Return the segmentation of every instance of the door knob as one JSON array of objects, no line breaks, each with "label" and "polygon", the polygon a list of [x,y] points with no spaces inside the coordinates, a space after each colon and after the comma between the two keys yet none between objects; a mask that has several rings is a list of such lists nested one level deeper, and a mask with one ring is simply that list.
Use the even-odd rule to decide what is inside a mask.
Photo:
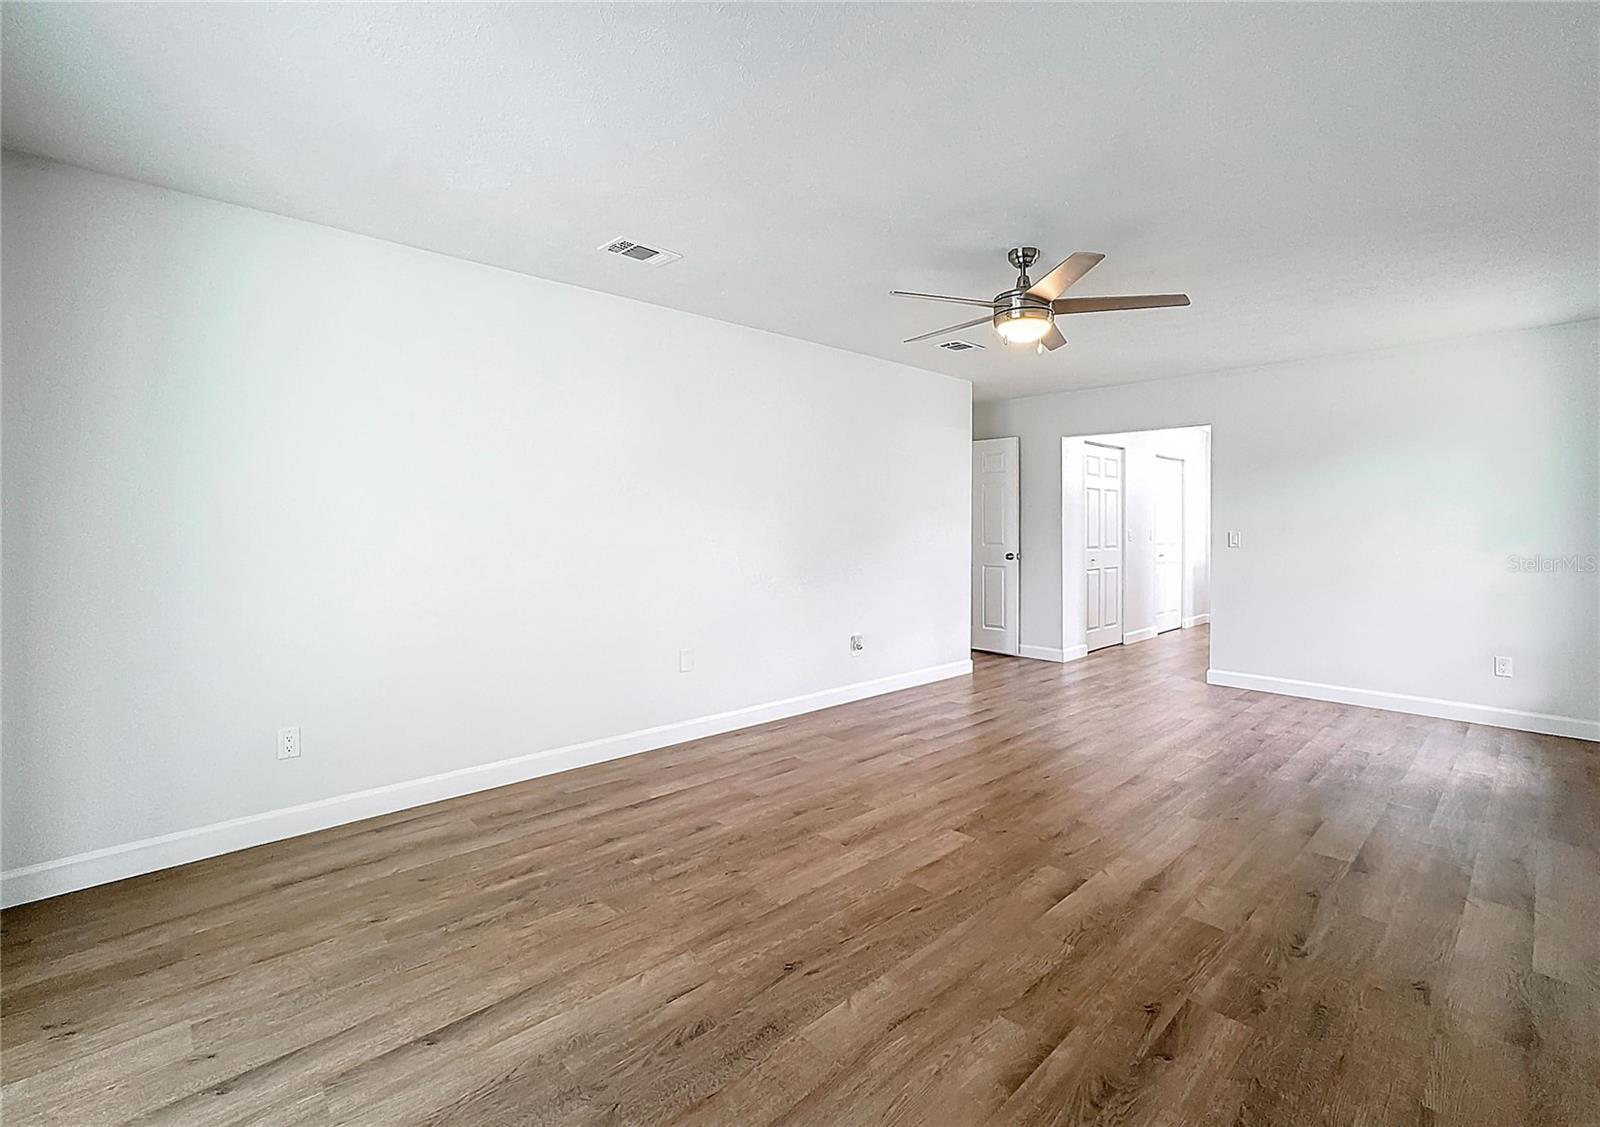
[{"label": "door knob", "polygon": [[1009,561],[1017,558],[1015,553],[1011,552],[1007,552],[1005,555],[1005,559]]}]

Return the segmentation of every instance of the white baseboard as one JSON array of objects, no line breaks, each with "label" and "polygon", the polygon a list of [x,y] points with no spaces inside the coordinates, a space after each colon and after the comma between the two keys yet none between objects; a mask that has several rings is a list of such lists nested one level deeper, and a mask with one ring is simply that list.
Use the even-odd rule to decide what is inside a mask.
[{"label": "white baseboard", "polygon": [[1209,684],[1358,706],[1600,742],[1600,721],[1501,708],[1464,702],[1422,697],[1223,670],[1209,669],[1205,677]]},{"label": "white baseboard", "polygon": [[1183,618],[1181,626],[1186,629],[1210,623],[1210,613],[1203,613]]},{"label": "white baseboard", "polygon": [[1087,657],[1089,651],[1086,644],[1081,644],[1064,651],[1063,662],[1073,662]]},{"label": "white baseboard", "polygon": [[0,873],[0,906],[9,907],[385,814],[806,713],[971,673],[972,661],[964,660],[558,748],[265,812],[61,858]]},{"label": "white baseboard", "polygon": [[1132,644],[1155,638],[1158,632],[1155,627],[1150,627],[1124,633],[1123,641],[1124,645]]}]

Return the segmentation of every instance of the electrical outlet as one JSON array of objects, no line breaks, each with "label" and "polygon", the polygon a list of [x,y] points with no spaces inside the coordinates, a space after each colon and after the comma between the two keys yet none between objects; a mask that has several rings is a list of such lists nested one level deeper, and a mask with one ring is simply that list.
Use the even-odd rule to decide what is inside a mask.
[{"label": "electrical outlet", "polygon": [[287,727],[278,729],[277,746],[277,759],[282,760],[297,758],[301,756],[301,735],[299,727]]},{"label": "electrical outlet", "polygon": [[688,673],[693,671],[695,667],[694,650],[685,648],[679,650],[679,673]]},{"label": "electrical outlet", "polygon": [[1513,674],[1513,665],[1512,658],[1508,656],[1495,656],[1493,660],[1493,671],[1495,677],[1511,678]]},{"label": "electrical outlet", "polygon": [[859,634],[854,634],[850,636],[850,649],[853,654],[862,652],[864,648],[863,636]]},{"label": "electrical outlet", "polygon": [[1242,544],[1242,533],[1238,531],[1228,531],[1226,535],[1226,546],[1231,549],[1241,548]]}]

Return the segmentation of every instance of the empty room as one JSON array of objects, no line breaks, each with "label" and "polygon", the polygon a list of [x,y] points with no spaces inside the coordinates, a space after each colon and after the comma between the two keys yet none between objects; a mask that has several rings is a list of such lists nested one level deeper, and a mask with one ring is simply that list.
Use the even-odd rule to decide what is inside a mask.
[{"label": "empty room", "polygon": [[1598,1127],[1600,1110],[1600,4],[1541,4],[127,4],[0,2],[0,493],[0,1120],[16,1124],[657,1124]]}]

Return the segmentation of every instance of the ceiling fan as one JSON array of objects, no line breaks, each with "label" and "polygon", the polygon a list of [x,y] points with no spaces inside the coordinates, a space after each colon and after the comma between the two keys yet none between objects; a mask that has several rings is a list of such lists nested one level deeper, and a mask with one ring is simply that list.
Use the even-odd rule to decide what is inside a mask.
[{"label": "ceiling fan", "polygon": [[992,311],[983,317],[909,338],[903,343],[913,343],[990,322],[1006,345],[1036,344],[1038,352],[1053,350],[1067,343],[1054,319],[1061,315],[1110,311],[1185,306],[1191,304],[1187,295],[1179,294],[1062,298],[1062,294],[1105,257],[1101,253],[1075,252],[1036,282],[1030,281],[1028,271],[1038,258],[1037,247],[1015,247],[1007,253],[1008,262],[1019,271],[1014,287],[989,300],[893,290],[891,295],[984,307]]}]

